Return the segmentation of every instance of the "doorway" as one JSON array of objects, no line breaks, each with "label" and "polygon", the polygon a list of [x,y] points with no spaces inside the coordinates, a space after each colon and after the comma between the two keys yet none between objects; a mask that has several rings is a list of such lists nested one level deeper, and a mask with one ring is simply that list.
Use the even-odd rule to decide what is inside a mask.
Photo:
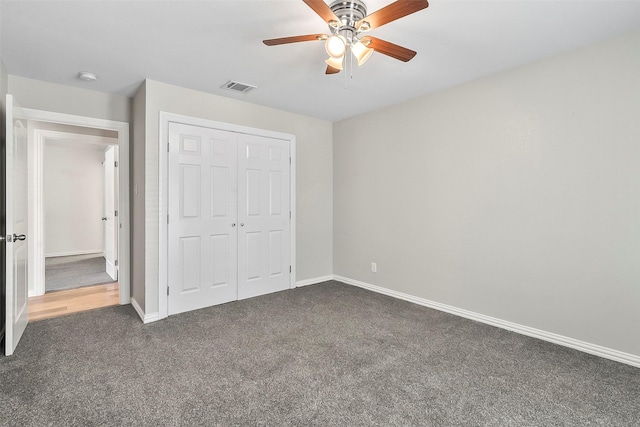
[{"label": "doorway", "polygon": [[[35,136],[35,157],[42,158],[42,196],[33,202],[42,206],[44,235],[42,243],[45,260],[45,279],[43,288],[42,279],[36,273],[30,295],[41,295],[45,292],[97,284],[117,279],[117,239],[115,223],[117,219],[117,188],[114,171],[117,167],[117,140],[113,135],[96,136],[83,133],[100,131],[95,129],[65,126],[65,131],[45,129],[59,126],[38,122],[30,122],[31,134]],[[42,250],[37,250],[36,256],[42,256]],[[42,153],[37,152],[41,147]]]},{"label": "doorway", "polygon": [[128,123],[110,121],[34,110],[23,109],[28,120],[29,154],[29,288],[30,304],[39,304],[44,311],[72,312],[114,304],[128,304],[130,300],[129,268],[128,135]]}]

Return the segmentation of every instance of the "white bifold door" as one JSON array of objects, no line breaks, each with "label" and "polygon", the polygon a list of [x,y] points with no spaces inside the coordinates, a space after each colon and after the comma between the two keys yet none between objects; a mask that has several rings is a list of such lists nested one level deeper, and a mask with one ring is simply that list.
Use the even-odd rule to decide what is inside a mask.
[{"label": "white bifold door", "polygon": [[290,141],[169,122],[168,253],[168,313],[173,314],[287,289],[290,287]]}]

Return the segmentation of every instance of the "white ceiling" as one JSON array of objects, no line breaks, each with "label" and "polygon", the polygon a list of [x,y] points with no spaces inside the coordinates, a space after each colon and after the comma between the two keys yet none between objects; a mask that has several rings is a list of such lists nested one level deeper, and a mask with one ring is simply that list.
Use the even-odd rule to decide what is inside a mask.
[{"label": "white ceiling", "polygon": [[[369,34],[417,51],[417,56],[411,62],[404,63],[377,53],[348,79],[346,73],[330,76],[324,75],[326,54],[322,42],[310,42],[268,47],[262,44],[262,39],[327,32],[327,25],[302,0],[162,1],[0,1],[2,61],[10,74],[67,85],[132,96],[141,82],[146,78],[329,120],[339,120],[439,90],[640,28],[640,1],[592,0],[499,0],[431,0],[429,8],[374,30]],[[246,95],[219,89],[229,78],[259,87]],[[101,77],[96,83],[86,83],[75,78],[80,70],[93,71]],[[370,13],[388,4],[392,0],[368,0],[367,5]]]}]

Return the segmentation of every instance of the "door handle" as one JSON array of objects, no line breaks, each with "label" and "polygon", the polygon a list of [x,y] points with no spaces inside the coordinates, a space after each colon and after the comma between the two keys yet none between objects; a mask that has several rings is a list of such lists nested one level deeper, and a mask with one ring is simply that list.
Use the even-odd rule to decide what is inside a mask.
[{"label": "door handle", "polygon": [[107,217],[102,217],[101,220],[103,221],[107,221]]},{"label": "door handle", "polygon": [[240,225],[241,227],[245,227],[243,226],[246,224],[242,223]]},{"label": "door handle", "polygon": [[13,241],[22,241],[26,240],[26,235],[22,234],[20,235],[16,235],[14,232],[13,237]]},{"label": "door handle", "polygon": [[231,226],[234,227],[237,225],[234,223],[232,223]]}]

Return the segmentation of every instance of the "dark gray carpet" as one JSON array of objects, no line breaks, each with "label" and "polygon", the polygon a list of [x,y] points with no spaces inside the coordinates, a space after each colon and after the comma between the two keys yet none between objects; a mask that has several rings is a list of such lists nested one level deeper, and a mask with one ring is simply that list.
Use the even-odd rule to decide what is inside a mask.
[{"label": "dark gray carpet", "polygon": [[51,263],[47,258],[45,269],[45,289],[47,292],[52,291],[77,288],[81,287],[115,282],[105,271],[105,257],[93,257],[95,258],[86,259],[70,262],[61,262]]},{"label": "dark gray carpet", "polygon": [[628,366],[335,282],[321,284],[191,312],[144,326],[130,306],[107,308],[30,324],[14,356],[0,359],[0,426],[116,425],[157,426],[197,425],[244,426],[328,426],[415,425],[638,426],[640,421],[640,369]]}]

